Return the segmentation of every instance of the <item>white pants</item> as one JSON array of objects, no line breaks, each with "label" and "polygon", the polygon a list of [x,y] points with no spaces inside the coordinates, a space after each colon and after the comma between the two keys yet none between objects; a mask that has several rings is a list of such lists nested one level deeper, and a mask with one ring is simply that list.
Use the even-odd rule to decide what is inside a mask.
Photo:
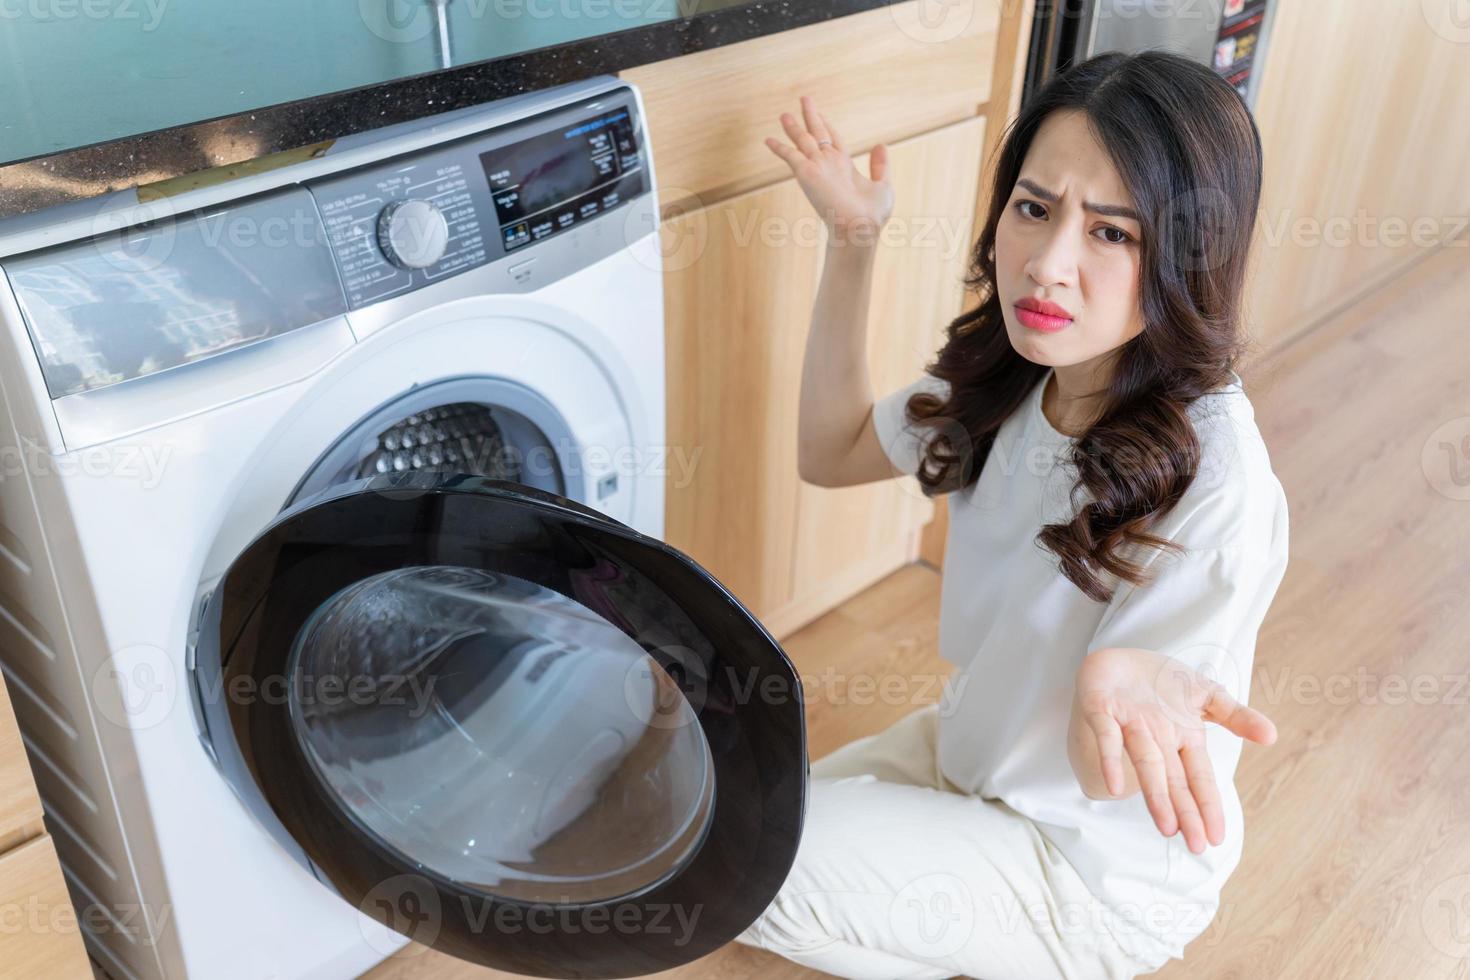
[{"label": "white pants", "polygon": [[1153,969],[1127,954],[1102,924],[1064,910],[1096,907],[1096,902],[1073,868],[1028,819],[1001,802],[963,793],[938,772],[936,705],[913,712],[881,733],[853,741],[812,764],[810,792],[803,834],[792,869],[771,906],[735,941],[773,951],[801,965],[841,977],[877,980],[937,980],[957,975],[992,980],[1126,980]]}]

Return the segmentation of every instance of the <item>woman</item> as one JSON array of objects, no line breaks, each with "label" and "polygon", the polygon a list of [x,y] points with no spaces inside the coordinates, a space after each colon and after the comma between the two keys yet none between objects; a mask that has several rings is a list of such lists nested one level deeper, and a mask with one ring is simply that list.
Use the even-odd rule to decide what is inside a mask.
[{"label": "woman", "polygon": [[989,213],[966,280],[982,302],[950,323],[946,342],[923,376],[874,404],[866,371],[865,329],[874,243],[893,206],[885,146],[873,147],[868,178],[855,169],[835,128],[803,97],[803,124],[783,113],[787,142],[766,142],[790,167],[830,233],[806,351],[800,408],[800,474],[811,482],[835,487],[912,474],[927,494],[949,494],[950,520],[941,600],[940,653],[959,668],[938,703],[814,763],[804,836],[793,870],[767,912],[738,938],[819,970],[847,977],[1115,978],[1150,972],[1182,952],[1219,912],[1221,888],[1240,860],[1244,822],[1232,779],[1244,738],[1271,745],[1275,726],[1246,699],[1257,631],[1286,569],[1288,508],[1234,367],[1245,346],[1240,333],[1242,283],[1259,193],[1262,156],[1256,126],[1236,91],[1206,67],[1163,52],[1099,55],[1054,78],[1024,107],[1000,146]]}]

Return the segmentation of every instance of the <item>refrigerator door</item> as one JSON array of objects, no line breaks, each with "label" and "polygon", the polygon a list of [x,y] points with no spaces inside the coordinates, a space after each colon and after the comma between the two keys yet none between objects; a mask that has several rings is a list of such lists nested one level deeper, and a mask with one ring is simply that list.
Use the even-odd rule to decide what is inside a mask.
[{"label": "refrigerator door", "polygon": [[1267,0],[1037,0],[1024,94],[1027,98],[1050,77],[1074,63],[1105,52],[1134,53],[1151,49],[1170,51],[1212,67],[1235,86],[1249,105],[1253,107],[1276,5]]}]

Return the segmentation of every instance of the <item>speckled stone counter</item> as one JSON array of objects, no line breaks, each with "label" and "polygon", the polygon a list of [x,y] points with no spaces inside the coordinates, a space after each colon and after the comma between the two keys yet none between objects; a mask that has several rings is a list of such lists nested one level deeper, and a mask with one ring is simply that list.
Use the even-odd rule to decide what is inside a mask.
[{"label": "speckled stone counter", "polygon": [[896,0],[760,0],[698,12],[680,18],[578,41],[151,132],[0,165],[0,217],[27,212],[302,147],[396,123],[653,62],[888,5]]}]

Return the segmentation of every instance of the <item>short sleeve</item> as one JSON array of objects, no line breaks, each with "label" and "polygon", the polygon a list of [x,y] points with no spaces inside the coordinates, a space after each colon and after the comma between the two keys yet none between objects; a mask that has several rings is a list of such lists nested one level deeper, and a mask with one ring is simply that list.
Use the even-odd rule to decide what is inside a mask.
[{"label": "short sleeve", "polygon": [[1245,521],[1236,540],[1227,546],[1189,550],[1182,554],[1159,551],[1147,570],[1154,578],[1141,584],[1121,583],[1117,587],[1092,638],[1088,651],[1109,647],[1147,648],[1182,662],[1223,685],[1241,703],[1247,702],[1257,634],[1285,574],[1288,557],[1288,530],[1285,497],[1277,490],[1268,519]]},{"label": "short sleeve", "polygon": [[[1160,555],[1156,580],[1140,586],[1119,586],[1087,650],[1109,647],[1139,647],[1159,652],[1222,685],[1239,703],[1248,704],[1258,631],[1285,573],[1287,548],[1284,521],[1271,541],[1193,551],[1181,556]],[[1205,749],[1218,785],[1233,785],[1244,740],[1219,724],[1204,724]],[[1227,826],[1227,832],[1235,836],[1240,828]]]},{"label": "short sleeve", "polygon": [[917,474],[924,446],[920,433],[906,420],[905,407],[908,399],[922,389],[946,398],[949,391],[948,383],[925,372],[907,385],[877,400],[873,409],[874,428],[881,446],[896,468],[908,475]]}]

